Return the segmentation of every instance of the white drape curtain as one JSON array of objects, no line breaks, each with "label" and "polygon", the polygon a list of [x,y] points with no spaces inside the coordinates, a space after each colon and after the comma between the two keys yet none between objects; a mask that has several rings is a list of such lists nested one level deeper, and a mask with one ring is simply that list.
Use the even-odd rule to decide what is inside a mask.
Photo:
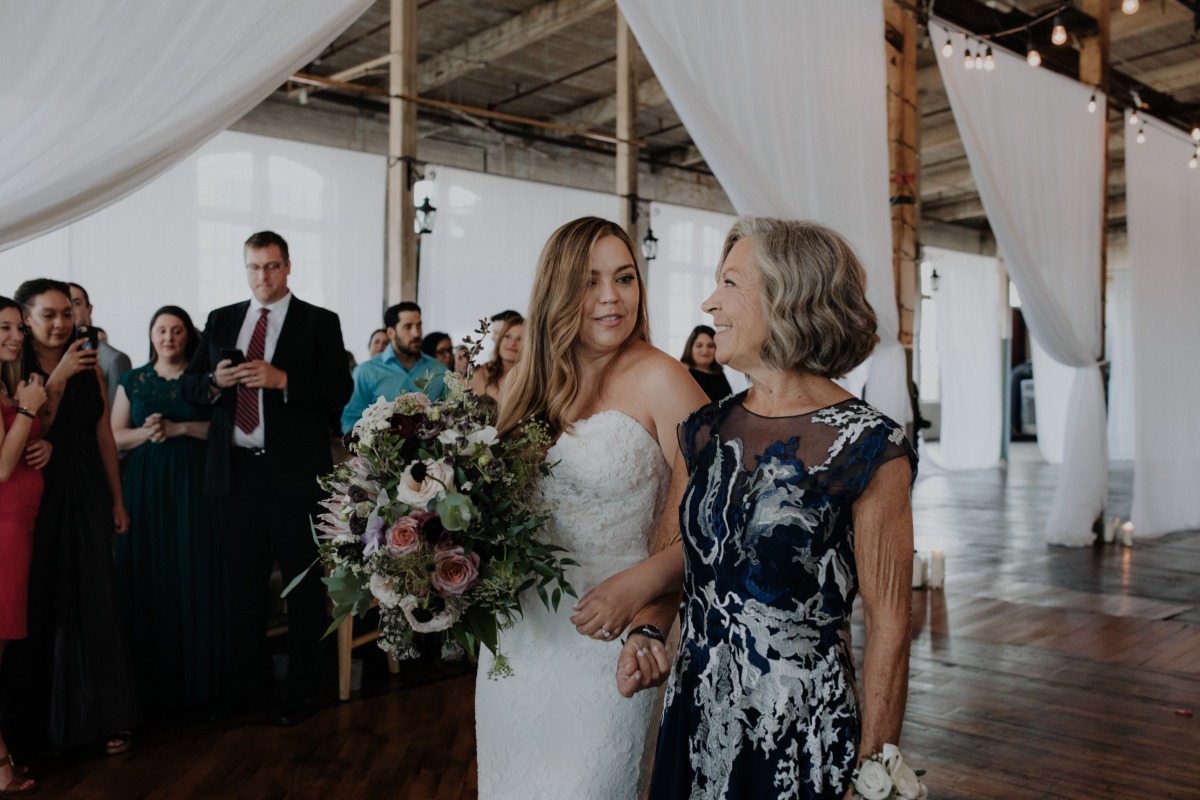
[{"label": "white drape curtain", "polygon": [[1001,451],[1003,405],[1001,338],[1001,308],[1008,306],[997,259],[929,247],[925,249],[925,258],[931,262],[939,275],[938,290],[932,295],[937,307],[937,343],[941,380],[940,440],[935,461],[944,468],[955,470],[991,468],[997,466]]},{"label": "white drape curtain", "polygon": [[135,367],[148,357],[147,332],[154,310],[168,304],[182,306],[201,327],[210,309],[249,298],[241,244],[255,230],[274,229],[288,241],[292,265],[289,287],[301,298],[338,312],[346,347],[360,360],[366,356],[368,336],[381,325],[386,157],[228,131],[219,134],[179,164],[129,196],[77,222],[0,253],[0,295],[10,296],[22,280],[43,276],[76,282],[87,288],[94,308],[94,322],[105,329],[112,344],[129,354]]},{"label": "white drape curtain", "polygon": [[415,186],[415,200],[419,203],[427,196],[438,210],[434,232],[421,236],[418,295],[425,331],[446,330],[457,343],[477,328],[480,320],[509,308],[526,314],[539,254],[550,235],[562,224],[587,214],[614,220],[619,216],[619,199],[614,195],[484,174],[441,166],[427,167],[427,179]]},{"label": "white drape curtain", "polygon": [[1135,384],[1136,452],[1132,512],[1137,537],[1155,537],[1168,532],[1200,528],[1200,419],[1196,402],[1200,394],[1200,362],[1196,353],[1200,337],[1200,313],[1196,312],[1200,289],[1197,255],[1200,251],[1200,171],[1186,168],[1194,147],[1185,135],[1150,118],[1146,124],[1147,142],[1139,145],[1132,136],[1126,136],[1126,161],[1129,245],[1133,287],[1133,348]]},{"label": "white drape curtain", "polygon": [[0,250],[45,233],[112,203],[158,176],[260,102],[367,9],[372,0],[286,0],[161,2],[157,0],[41,0],[0,3],[0,70],[8,77],[0,92]]},{"label": "white drape curtain", "polygon": [[[1107,458],[1103,386],[1097,362],[1101,346],[1100,305],[1100,258],[1105,138],[1107,134],[1104,97],[1099,97],[1095,114],[1086,110],[1091,88],[1042,69],[1030,68],[1021,58],[997,51],[995,71],[964,71],[960,59],[938,57],[940,70],[979,192],[1011,278],[1020,292],[1025,319],[1038,342],[1053,359],[1075,369],[1064,436],[1064,457],[1046,530],[1049,544],[1084,545],[1093,541],[1092,523],[1102,512],[1107,490]],[[964,50],[964,37],[931,21],[930,33],[936,43],[951,37],[959,54]],[[1038,395],[1042,391],[1035,364]]]},{"label": "white drape curtain", "polygon": [[1110,363],[1108,394],[1108,443],[1110,460],[1132,461],[1135,457],[1135,391],[1133,330],[1132,273],[1131,269],[1119,269],[1112,272],[1107,293],[1106,334],[1107,338],[1106,351]]},{"label": "white drape curtain", "polygon": [[[656,202],[651,204],[650,225],[659,241],[657,258],[648,265],[647,291],[652,335],[655,345],[674,357],[679,357],[692,330],[698,325],[712,325],[712,318],[701,310],[701,305],[715,288],[715,274],[724,240],[735,218],[731,215]],[[745,389],[748,383],[742,374],[727,368],[725,374],[735,392]]]},{"label": "white drape curtain", "polygon": [[732,3],[721,0],[617,0],[620,7],[667,95],[739,214],[812,219],[838,230],[853,244],[869,276],[867,296],[876,311],[881,342],[871,360],[865,398],[900,423],[911,420],[904,353],[897,340],[898,324],[892,270],[886,111],[886,71],[882,4],[868,0],[813,2],[760,0]]}]

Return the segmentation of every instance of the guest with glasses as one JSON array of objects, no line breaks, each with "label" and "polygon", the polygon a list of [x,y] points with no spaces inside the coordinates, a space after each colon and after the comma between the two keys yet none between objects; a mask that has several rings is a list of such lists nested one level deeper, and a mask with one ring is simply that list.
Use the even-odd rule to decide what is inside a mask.
[{"label": "guest with glasses", "polygon": [[452,340],[448,334],[438,331],[426,335],[422,342],[421,349],[423,353],[436,359],[445,365],[449,371],[454,369],[454,348]]}]

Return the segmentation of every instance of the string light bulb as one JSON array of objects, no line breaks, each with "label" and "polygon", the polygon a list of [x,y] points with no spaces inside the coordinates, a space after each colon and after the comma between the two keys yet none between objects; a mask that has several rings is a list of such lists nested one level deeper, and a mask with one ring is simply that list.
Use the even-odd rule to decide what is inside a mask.
[{"label": "string light bulb", "polygon": [[1146,139],[1145,133],[1144,128],[1139,128],[1136,138],[1137,143],[1140,144],[1144,143]]},{"label": "string light bulb", "polygon": [[942,54],[945,58],[949,58],[953,56],[953,47],[951,39],[947,38],[946,42],[942,49]]},{"label": "string light bulb", "polygon": [[983,69],[987,71],[993,71],[995,68],[995,61],[993,56],[992,49],[989,44],[987,48],[983,64]]},{"label": "string light bulb", "polygon": [[1196,169],[1200,164],[1200,148],[1198,148],[1193,154],[1189,162],[1189,169]]},{"label": "string light bulb", "polygon": [[1128,119],[1128,123],[1132,126],[1137,126],[1139,123],[1139,119],[1136,110],[1131,108],[1129,114]]},{"label": "string light bulb", "polygon": [[1126,15],[1131,15],[1136,13],[1139,9],[1139,4],[1138,0],[1122,0],[1121,9]]},{"label": "string light bulb", "polygon": [[965,51],[964,58],[964,68],[967,70],[973,70],[975,67],[975,63],[974,58],[968,46]]},{"label": "string light bulb", "polygon": [[1093,92],[1090,98],[1087,106],[1089,113],[1094,113],[1097,107],[1096,96],[1095,92]]},{"label": "string light bulb", "polygon": [[1191,132],[1191,136],[1194,141],[1200,142],[1200,127],[1194,127]]},{"label": "string light bulb", "polygon": [[977,51],[975,55],[975,69],[982,71],[984,68],[984,61],[983,56],[981,51]]},{"label": "string light bulb", "polygon": [[1028,47],[1026,56],[1027,62],[1031,67],[1038,67],[1041,65],[1042,61],[1041,55],[1031,42]]},{"label": "string light bulb", "polygon": [[1063,46],[1067,41],[1067,32],[1065,27],[1062,23],[1060,16],[1055,15],[1051,39],[1052,43],[1057,46]]}]

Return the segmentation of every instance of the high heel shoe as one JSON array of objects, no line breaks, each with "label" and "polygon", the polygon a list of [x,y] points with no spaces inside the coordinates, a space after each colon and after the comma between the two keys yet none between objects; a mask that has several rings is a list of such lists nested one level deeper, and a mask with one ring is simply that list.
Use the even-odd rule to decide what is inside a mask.
[{"label": "high heel shoe", "polygon": [[26,776],[27,771],[17,766],[10,753],[5,753],[0,759],[0,769],[8,766],[14,778],[0,789],[0,798],[15,798],[29,795],[37,791],[39,787],[36,782]]}]

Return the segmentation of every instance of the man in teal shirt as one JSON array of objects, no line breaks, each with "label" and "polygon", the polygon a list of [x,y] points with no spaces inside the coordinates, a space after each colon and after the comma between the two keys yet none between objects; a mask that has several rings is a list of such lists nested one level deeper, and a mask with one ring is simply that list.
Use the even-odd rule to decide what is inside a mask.
[{"label": "man in teal shirt", "polygon": [[423,333],[420,307],[414,302],[402,302],[388,308],[384,314],[384,325],[391,345],[377,356],[357,366],[353,374],[353,392],[342,413],[341,426],[344,433],[349,433],[366,408],[382,396],[392,400],[403,393],[422,391],[435,401],[443,398],[447,390],[444,379],[447,368],[438,360],[422,353],[420,349]]}]

